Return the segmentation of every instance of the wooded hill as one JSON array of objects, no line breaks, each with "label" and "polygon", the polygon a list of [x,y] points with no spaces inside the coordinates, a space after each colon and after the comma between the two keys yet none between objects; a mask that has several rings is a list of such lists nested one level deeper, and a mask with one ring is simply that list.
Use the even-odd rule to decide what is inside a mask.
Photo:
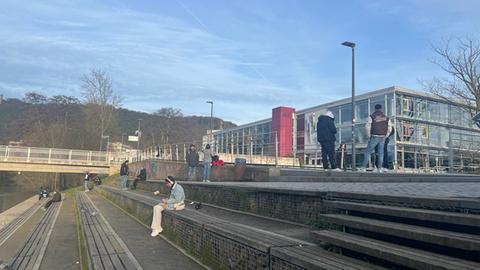
[{"label": "wooded hill", "polygon": [[[89,111],[89,105],[83,104],[76,98],[64,96],[56,96],[49,98],[42,96],[22,100],[16,99],[5,99],[0,105],[0,144],[7,144],[11,141],[23,141],[24,145],[29,146],[99,150],[101,135],[97,129],[95,115]],[[123,108],[115,108],[114,112],[115,118],[111,121],[109,129],[103,134],[110,136],[110,142],[120,142],[124,133],[124,141],[127,145],[127,135],[133,135],[138,127],[138,119],[142,119],[141,124],[142,135],[141,142],[141,148],[156,144],[181,142],[186,143],[200,140],[210,126],[210,117],[194,116],[183,116],[179,109],[169,108],[163,108],[152,114],[128,110]],[[214,129],[234,127],[232,122],[224,122],[218,118],[214,118]],[[136,143],[130,143],[132,147],[136,148]],[[103,140],[103,150],[107,141]]]}]

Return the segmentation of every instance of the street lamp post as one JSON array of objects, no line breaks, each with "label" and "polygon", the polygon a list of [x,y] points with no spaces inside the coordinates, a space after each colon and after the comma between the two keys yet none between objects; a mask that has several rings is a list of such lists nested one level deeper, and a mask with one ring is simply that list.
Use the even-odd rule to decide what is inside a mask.
[{"label": "street lamp post", "polygon": [[206,101],[207,104],[208,102],[211,106],[210,122],[210,136],[208,137],[212,136],[211,139],[213,142],[213,101]]},{"label": "street lamp post", "polygon": [[355,139],[355,121],[356,123],[355,114],[355,48],[356,44],[352,42],[346,41],[342,43],[343,46],[350,47],[352,50],[352,170],[356,171],[356,158]]},{"label": "street lamp post", "polygon": [[137,119],[138,121],[138,128],[136,134],[137,132],[136,136],[137,134],[137,153],[139,149],[139,148],[141,133],[141,124],[140,124],[142,120],[143,119]]}]

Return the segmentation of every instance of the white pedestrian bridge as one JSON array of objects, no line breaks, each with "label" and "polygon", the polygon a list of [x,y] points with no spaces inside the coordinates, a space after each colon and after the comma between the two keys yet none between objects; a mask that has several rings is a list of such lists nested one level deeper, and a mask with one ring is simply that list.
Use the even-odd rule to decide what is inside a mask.
[{"label": "white pedestrian bridge", "polygon": [[119,166],[118,159],[114,154],[104,151],[96,151],[69,149],[45,148],[17,146],[10,146],[0,145],[0,171],[37,172],[79,173],[84,173],[87,171],[91,173],[104,174],[110,174],[111,170]]}]

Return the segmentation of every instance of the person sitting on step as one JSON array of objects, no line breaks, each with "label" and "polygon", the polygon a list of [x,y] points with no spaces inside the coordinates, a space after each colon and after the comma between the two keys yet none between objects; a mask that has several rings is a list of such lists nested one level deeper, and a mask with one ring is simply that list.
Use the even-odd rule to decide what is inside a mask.
[{"label": "person sitting on step", "polygon": [[42,210],[45,211],[49,208],[52,203],[56,202],[60,202],[61,200],[61,196],[60,191],[59,193],[56,189],[53,193],[52,199],[51,199],[46,203],[44,207],[42,207]]},{"label": "person sitting on step", "polygon": [[[163,231],[161,224],[162,217],[162,213],[165,209],[168,210],[183,210],[185,207],[184,201],[185,197],[184,189],[180,184],[176,182],[173,176],[168,176],[165,180],[165,184],[169,189],[169,199],[162,199],[161,203],[154,206],[153,211],[153,215],[151,227],[152,230],[151,235],[153,238]],[[153,193],[158,196],[160,193],[158,190]]]}]

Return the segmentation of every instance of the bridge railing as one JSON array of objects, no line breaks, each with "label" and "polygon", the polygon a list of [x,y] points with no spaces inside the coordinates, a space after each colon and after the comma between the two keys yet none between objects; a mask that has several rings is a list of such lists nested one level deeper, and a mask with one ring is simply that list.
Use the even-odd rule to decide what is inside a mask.
[{"label": "bridge railing", "polygon": [[48,148],[8,146],[0,145],[0,160],[7,162],[20,162],[43,163],[48,163],[72,165],[84,165],[107,166],[111,165],[110,155],[106,152],[82,150]]}]

